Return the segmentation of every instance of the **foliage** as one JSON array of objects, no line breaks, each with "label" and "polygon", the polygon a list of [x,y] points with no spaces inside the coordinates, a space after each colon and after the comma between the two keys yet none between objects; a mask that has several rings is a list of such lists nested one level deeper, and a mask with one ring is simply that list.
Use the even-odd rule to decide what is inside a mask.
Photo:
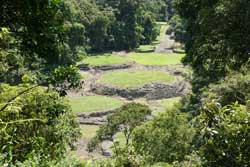
[{"label": "foliage", "polygon": [[131,138],[131,135],[135,127],[140,125],[145,121],[147,116],[151,114],[151,111],[148,106],[143,105],[141,104],[133,103],[129,103],[124,105],[120,108],[116,110],[113,114],[109,115],[107,119],[108,123],[107,124],[102,126],[97,132],[97,136],[89,143],[89,150],[92,151],[96,146],[99,142],[106,140],[113,140],[113,137],[116,133],[121,131],[124,135],[126,140],[126,145],[128,145]]},{"label": "foliage", "polygon": [[46,1],[32,0],[16,2],[11,0],[7,0],[4,4],[1,4],[0,8],[1,22],[0,27],[5,27],[9,29],[15,36],[15,40],[20,40],[20,45],[16,45],[21,54],[26,61],[31,63],[36,60],[42,59],[46,63],[50,64],[65,63],[65,64],[73,62],[77,59],[77,55],[73,54],[74,48],[70,47],[67,38],[68,29],[63,26],[67,18],[65,17],[67,10],[64,14],[65,4],[61,1],[55,1],[57,0],[50,1]]},{"label": "foliage", "polygon": [[160,71],[148,71],[144,70],[140,71],[130,70],[125,70],[121,71],[117,71],[109,72],[103,74],[98,81],[100,83],[113,86],[125,88],[137,88],[149,83],[156,82],[169,83],[175,80],[175,77],[166,72]]},{"label": "foliage", "polygon": [[[108,41],[110,46],[114,49],[120,50],[122,49],[131,50],[137,47],[142,43],[150,43],[154,41],[157,35],[156,23],[153,12],[151,14],[150,1],[133,0],[115,0],[117,1],[109,0],[97,0],[97,4],[103,8],[108,11],[112,10],[115,17],[114,22],[110,24],[111,26],[109,32],[112,40]],[[155,7],[158,7],[162,4],[158,3]]]},{"label": "foliage", "polygon": [[54,160],[44,159],[39,156],[35,156],[35,157],[30,158],[23,162],[18,162],[14,167],[47,167],[86,167],[87,163],[86,162],[82,162],[77,159],[78,158],[70,157],[66,157],[59,160]]},{"label": "foliage", "polygon": [[142,126],[136,128],[133,133],[132,138],[132,144],[135,149],[136,153],[146,158],[148,163],[152,164],[158,162],[163,162],[172,163],[175,161],[180,161],[184,160],[185,155],[189,153],[192,140],[194,134],[194,130],[189,124],[186,118],[185,114],[178,111],[178,109],[174,109],[166,112],[157,116],[151,121],[142,125]]},{"label": "foliage", "polygon": [[217,99],[217,101],[221,103],[222,107],[228,104],[231,104],[237,101],[241,104],[245,105],[246,101],[250,99],[250,91],[249,87],[250,83],[250,76],[248,71],[246,74],[242,73],[231,74],[224,79],[220,81],[216,84],[211,84],[207,90],[203,92],[203,96],[202,96],[204,100],[209,101],[216,99]]},{"label": "foliage", "polygon": [[66,96],[65,95],[67,94],[66,91],[71,89],[78,88],[81,86],[81,76],[78,72],[79,70],[75,67],[71,65],[72,66],[64,67],[60,66],[55,69],[54,70],[50,75],[48,78],[48,83],[52,85],[54,89],[60,93],[60,95]]},{"label": "foliage", "polygon": [[250,22],[250,14],[249,9],[250,1],[246,0],[221,0],[207,1],[199,0],[193,1],[179,0],[175,0],[175,7],[180,15],[187,22],[187,32],[190,37],[186,44],[186,50],[187,54],[184,59],[184,63],[192,66],[194,71],[193,90],[199,94],[200,89],[205,87],[212,82],[216,82],[227,75],[231,71],[237,71],[245,64],[249,61],[249,55],[250,51],[249,46],[250,39],[249,36],[250,32],[249,28]]},{"label": "foliage", "polygon": [[144,15],[143,13],[143,18],[141,20],[141,24],[144,29],[142,33],[143,39],[142,38],[140,44],[149,44],[153,42],[157,37],[159,33],[159,30],[156,22],[151,13],[147,13],[147,11]]},{"label": "foliage", "polygon": [[129,145],[122,146],[118,144],[115,144],[115,146],[113,148],[114,155],[112,157],[115,163],[115,166],[118,167],[137,167],[146,166],[146,162],[145,162],[144,158],[137,154],[136,153],[134,149],[134,148]]},{"label": "foliage", "polygon": [[218,102],[212,101],[204,106],[200,116],[199,115],[200,134],[204,140],[200,150],[201,154],[206,160],[205,166],[211,167],[214,166],[222,167],[227,166],[242,166],[242,167],[250,165],[249,158],[250,149],[248,141],[250,140],[250,134],[249,123],[250,117],[249,110],[249,106],[248,102],[246,107],[236,103],[222,107]]},{"label": "foliage", "polygon": [[81,97],[74,97],[69,99],[73,112],[78,113],[91,112],[95,112],[107,110],[110,110],[118,108],[122,106],[122,101],[112,98],[104,96],[85,96]]},{"label": "foliage", "polygon": [[73,145],[79,135],[79,128],[74,116],[71,112],[70,108],[63,98],[59,96],[56,92],[49,91],[42,87],[29,85],[11,86],[4,84],[0,84],[0,131],[1,135],[0,136],[1,154],[5,156],[1,163],[10,165],[18,161],[24,161],[28,158],[38,154],[49,159],[57,159],[64,155],[65,152],[68,147]]},{"label": "foliage", "polygon": [[174,37],[175,41],[182,42],[180,43],[185,43],[187,39],[186,27],[186,23],[184,19],[179,16],[180,15],[175,14],[170,20],[169,23],[170,27],[168,31],[170,33],[174,32]]},{"label": "foliage", "polygon": [[146,11],[150,12],[150,13],[154,14],[155,19],[158,21],[166,21],[169,14],[167,10],[168,6],[167,2],[164,0],[153,0],[155,1],[149,0],[144,0],[144,5],[143,3],[142,8]]},{"label": "foliage", "polygon": [[128,55],[132,60],[139,64],[146,65],[157,65],[161,66],[168,65],[172,65],[181,64],[181,61],[185,54],[169,54],[167,55],[159,53],[146,53],[148,54],[142,53],[132,53]]}]

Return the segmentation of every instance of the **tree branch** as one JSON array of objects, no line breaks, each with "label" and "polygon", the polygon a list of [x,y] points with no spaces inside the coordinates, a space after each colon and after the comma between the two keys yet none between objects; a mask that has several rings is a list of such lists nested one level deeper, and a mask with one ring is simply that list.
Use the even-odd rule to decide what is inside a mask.
[{"label": "tree branch", "polygon": [[34,89],[40,85],[36,85],[34,86],[29,88],[21,92],[17,95],[9,100],[0,110],[0,112],[1,112],[7,108],[10,104],[10,103],[16,99],[18,97],[28,92],[33,89]]}]

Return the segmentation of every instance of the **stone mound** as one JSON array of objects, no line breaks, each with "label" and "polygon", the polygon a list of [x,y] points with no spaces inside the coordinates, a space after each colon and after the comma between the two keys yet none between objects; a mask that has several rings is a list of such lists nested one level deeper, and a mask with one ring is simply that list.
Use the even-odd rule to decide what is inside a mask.
[{"label": "stone mound", "polygon": [[188,83],[183,80],[181,81],[177,81],[171,84],[156,83],[146,84],[142,87],[138,88],[121,88],[109,86],[97,83],[91,85],[91,91],[99,95],[112,96],[118,96],[131,100],[144,97],[148,100],[156,100],[168,98],[177,97],[185,95],[190,89],[190,87]]}]

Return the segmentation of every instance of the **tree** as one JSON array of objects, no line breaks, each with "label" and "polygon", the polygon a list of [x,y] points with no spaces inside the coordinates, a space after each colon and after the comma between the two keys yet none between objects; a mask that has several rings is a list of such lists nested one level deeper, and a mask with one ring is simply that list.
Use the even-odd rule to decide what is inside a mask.
[{"label": "tree", "polygon": [[144,12],[144,13],[141,19],[141,24],[143,28],[143,30],[142,34],[143,38],[140,43],[143,44],[151,44],[157,37],[159,33],[159,29],[158,28],[155,20],[153,15],[152,14],[148,12]]},{"label": "tree", "polygon": [[14,164],[19,161],[21,162],[29,158],[35,157],[39,155],[43,159],[55,160],[63,157],[66,151],[69,147],[73,147],[73,144],[79,136],[79,126],[67,102],[55,92],[50,91],[43,87],[28,85],[10,86],[6,84],[0,84],[0,142],[1,148],[0,153],[2,157],[0,164]]},{"label": "tree", "polygon": [[148,163],[153,164],[159,162],[163,162],[172,163],[175,161],[180,161],[184,160],[185,155],[190,154],[190,148],[192,140],[194,134],[194,130],[189,124],[185,114],[181,113],[178,109],[173,109],[175,110],[168,111],[155,117],[152,121],[146,123],[141,126],[137,127],[134,131],[132,137],[132,145],[134,148],[136,153],[141,156],[146,158]]},{"label": "tree", "polygon": [[155,1],[149,0],[143,0],[143,2],[142,6],[143,10],[151,13],[154,15],[156,20],[159,21],[167,21],[168,13],[167,8],[168,10],[168,5],[166,1],[164,0],[153,0]]},{"label": "tree", "polygon": [[179,15],[175,14],[174,14],[170,20],[169,23],[170,27],[168,31],[171,33],[173,32],[174,33],[174,37],[175,41],[176,41],[180,42],[184,44],[187,40],[188,39],[186,31],[186,25],[185,20],[180,17]]},{"label": "tree", "polygon": [[250,50],[249,46],[250,38],[249,36],[250,32],[249,28],[250,22],[249,6],[250,2],[247,0],[221,0],[207,1],[199,0],[193,1],[179,0],[175,0],[175,7],[181,17],[187,21],[187,32],[190,37],[186,44],[186,50],[187,54],[184,59],[184,63],[192,66],[194,73],[193,88],[194,92],[199,92],[203,88],[209,85],[209,83],[214,83],[223,78],[231,71],[237,71],[245,64],[249,61],[249,56]]},{"label": "tree", "polygon": [[[66,2],[54,0],[51,1],[47,0],[43,1],[35,0],[36,1],[30,0],[17,2],[12,0],[8,0],[0,4],[0,15],[1,23],[0,21],[1,33],[1,43],[5,43],[1,46],[1,58],[2,64],[10,66],[4,72],[5,76],[2,81],[12,84],[18,84],[24,74],[30,73],[39,77],[43,71],[55,70],[52,68],[62,64],[65,66],[76,63],[79,59],[78,51],[77,47],[83,44],[82,33],[84,33],[84,27],[69,21],[69,10],[66,9]],[[76,39],[76,33],[78,33],[78,39]],[[13,60],[9,60],[11,56]]]},{"label": "tree", "polygon": [[108,123],[100,128],[97,133],[97,135],[89,144],[89,150],[93,150],[92,146],[93,147],[94,147],[100,142],[104,140],[113,140],[113,136],[117,133],[121,131],[124,135],[126,140],[126,145],[128,145],[131,138],[131,135],[134,129],[145,121],[147,116],[151,114],[151,111],[148,106],[143,105],[141,104],[133,103],[124,104],[121,108],[116,110],[113,114],[109,115],[107,119]]},{"label": "tree", "polygon": [[222,106],[226,106],[228,104],[232,104],[236,102],[236,100],[239,104],[246,105],[246,101],[250,99],[250,91],[249,87],[250,83],[250,77],[249,72],[244,73],[244,72],[240,73],[237,73],[229,75],[224,79],[220,80],[217,84],[213,84],[209,85],[208,89],[203,91],[203,93],[201,97],[203,98],[203,101],[211,101],[216,99]]},{"label": "tree", "polygon": [[227,166],[231,167],[238,166],[249,166],[250,164],[249,160],[250,154],[250,147],[248,142],[246,142],[250,140],[250,129],[249,122],[250,118],[249,109],[249,103],[245,106],[241,105],[237,103],[223,107],[215,101],[211,102],[206,104],[201,112],[201,114],[199,117],[199,130],[200,134],[204,140],[201,146],[200,152],[202,157],[206,158],[205,165],[206,166],[210,167],[214,166],[223,167]]}]

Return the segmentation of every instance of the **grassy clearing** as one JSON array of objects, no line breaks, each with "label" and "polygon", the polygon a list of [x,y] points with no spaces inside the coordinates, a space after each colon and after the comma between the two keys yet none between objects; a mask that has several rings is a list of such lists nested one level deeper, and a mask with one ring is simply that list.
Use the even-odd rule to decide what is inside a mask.
[{"label": "grassy clearing", "polygon": [[148,83],[157,82],[161,82],[168,83],[174,80],[176,78],[175,77],[166,72],[158,71],[139,71],[127,70],[124,70],[120,71],[116,71],[108,72],[104,74],[101,77],[98,82],[103,83],[107,85],[111,85],[119,87],[127,88],[131,88],[140,87]]},{"label": "grassy clearing", "polygon": [[160,65],[158,66],[167,65],[172,65],[181,64],[181,60],[184,56],[186,54],[176,54],[174,53],[170,54],[152,53],[146,53],[148,54],[142,53],[130,53],[129,56],[129,58],[139,64],[146,65]]},{"label": "grassy clearing", "polygon": [[170,109],[174,107],[174,104],[178,103],[180,101],[181,97],[174,97],[176,98],[172,98],[161,100],[159,101],[159,105],[160,105],[167,109]]},{"label": "grassy clearing", "polygon": [[104,96],[84,96],[82,97],[78,97],[70,98],[70,103],[72,107],[73,112],[78,113],[91,112],[95,112],[112,109],[119,108],[123,103],[119,100],[112,98]]},{"label": "grassy clearing", "polygon": [[[157,115],[161,113],[167,111],[165,110],[169,110],[173,108],[175,104],[179,102],[181,99],[181,97],[173,97],[175,98],[171,98],[160,100],[157,101],[157,106],[159,106],[155,108],[159,108],[157,110],[153,111],[152,115]],[[162,109],[159,109],[160,108]]]},{"label": "grassy clearing", "polygon": [[96,133],[99,128],[99,126],[93,125],[80,125],[81,130],[82,134],[82,137],[85,138],[92,138],[96,136]]},{"label": "grassy clearing", "polygon": [[140,45],[140,47],[135,50],[136,52],[141,53],[147,53],[154,52],[155,48],[155,45],[153,44],[151,45]]},{"label": "grassy clearing", "polygon": [[85,64],[87,64],[91,66],[96,66],[109,65],[113,65],[124,64],[129,62],[129,59],[128,58],[115,55],[109,54],[100,54],[102,55],[98,54],[100,55],[94,55],[86,57],[82,62]]}]

